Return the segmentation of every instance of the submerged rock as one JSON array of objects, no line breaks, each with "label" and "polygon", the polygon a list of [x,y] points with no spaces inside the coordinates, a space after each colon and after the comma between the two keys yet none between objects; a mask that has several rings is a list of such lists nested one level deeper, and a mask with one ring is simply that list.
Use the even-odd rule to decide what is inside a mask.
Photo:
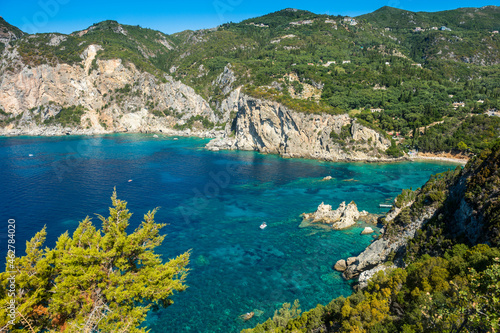
[{"label": "submerged rock", "polygon": [[336,210],[333,210],[331,205],[327,205],[322,202],[318,207],[317,211],[313,213],[304,213],[303,215],[304,219],[312,220],[312,223],[317,222],[331,224],[333,229],[342,229],[347,228],[355,224],[356,220],[363,216],[369,215],[366,211],[360,213],[357,208],[357,205],[353,201],[347,205],[343,201]]}]

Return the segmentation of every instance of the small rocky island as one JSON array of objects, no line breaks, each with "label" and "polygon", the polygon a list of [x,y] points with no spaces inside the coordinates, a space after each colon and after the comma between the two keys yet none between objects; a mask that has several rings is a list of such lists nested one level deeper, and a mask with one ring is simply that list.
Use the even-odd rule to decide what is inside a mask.
[{"label": "small rocky island", "polygon": [[343,201],[336,210],[333,210],[331,205],[325,204],[322,202],[318,207],[316,211],[312,213],[302,213],[303,221],[300,226],[304,227],[314,223],[321,223],[331,225],[333,229],[339,230],[347,228],[355,224],[358,219],[364,217],[371,219],[369,212],[363,211],[359,212],[356,203],[353,201],[347,205]]}]

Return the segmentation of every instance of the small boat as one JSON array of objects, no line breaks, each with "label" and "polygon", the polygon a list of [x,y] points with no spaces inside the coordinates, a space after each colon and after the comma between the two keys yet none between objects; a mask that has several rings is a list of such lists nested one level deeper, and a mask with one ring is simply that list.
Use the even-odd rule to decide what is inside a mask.
[{"label": "small boat", "polygon": [[33,154],[29,154],[29,157],[33,157]]},{"label": "small boat", "polygon": [[265,229],[267,227],[267,223],[265,222],[264,222],[260,225],[260,229]]},{"label": "small boat", "polygon": [[132,182],[132,179],[129,179],[128,182]]},{"label": "small boat", "polygon": [[379,207],[384,208],[390,208],[393,206],[390,204],[379,204]]}]

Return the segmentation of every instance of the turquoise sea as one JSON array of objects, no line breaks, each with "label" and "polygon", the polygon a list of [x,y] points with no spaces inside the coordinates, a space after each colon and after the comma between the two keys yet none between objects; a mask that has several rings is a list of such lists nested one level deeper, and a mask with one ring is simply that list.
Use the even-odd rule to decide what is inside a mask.
[{"label": "turquoise sea", "polygon": [[[107,214],[113,187],[117,189],[118,197],[129,202],[129,208],[133,213],[131,230],[139,224],[144,213],[155,207],[161,207],[156,220],[169,224],[163,230],[168,235],[159,251],[165,260],[192,249],[187,291],[174,296],[174,305],[149,315],[147,324],[153,333],[210,332],[236,332],[266,320],[284,303],[299,299],[303,311],[341,295],[348,296],[353,289],[332,267],[338,259],[358,255],[377,235],[360,235],[364,224],[342,231],[331,231],[309,228],[299,228],[301,212],[313,212],[322,201],[336,207],[343,201],[356,201],[359,209],[379,214],[387,210],[378,208],[380,203],[389,203],[404,188],[416,188],[424,184],[431,174],[455,168],[454,164],[413,162],[389,164],[336,163],[299,159],[288,159],[251,152],[220,151],[213,152],[202,149],[207,140],[194,138],[155,138],[151,135],[109,135],[93,137],[28,137],[0,138],[0,220],[5,229],[9,218],[16,219],[18,252],[24,252],[24,243],[46,224],[48,233],[47,246],[53,246],[58,236],[67,230],[73,231],[85,216],[95,217],[94,213]],[[238,320],[239,315],[259,309],[263,313],[244,323]],[[0,234],[0,256],[6,257],[6,232]],[[259,226],[265,220],[269,226],[262,231]],[[327,175],[334,177],[329,181],[321,181]]]}]

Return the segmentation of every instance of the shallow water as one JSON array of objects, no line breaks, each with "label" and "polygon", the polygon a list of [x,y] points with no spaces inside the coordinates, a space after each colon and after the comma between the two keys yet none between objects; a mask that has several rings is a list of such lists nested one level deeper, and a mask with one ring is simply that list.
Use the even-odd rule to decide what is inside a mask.
[{"label": "shallow water", "polygon": [[[18,251],[24,251],[24,243],[46,224],[48,233],[47,245],[52,247],[60,234],[67,230],[73,231],[84,217],[95,213],[107,214],[113,187],[117,188],[118,198],[127,200],[132,213],[131,230],[139,223],[144,213],[155,207],[161,207],[155,220],[170,224],[162,230],[169,235],[158,251],[166,260],[192,248],[187,291],[174,296],[175,304],[148,317],[148,326],[152,332],[235,332],[263,321],[284,303],[299,299],[302,309],[306,310],[340,295],[350,295],[352,287],[331,267],[338,259],[358,255],[373,239],[374,235],[360,235],[363,224],[341,231],[327,231],[309,228],[299,229],[301,212],[313,212],[322,201],[336,207],[343,201],[356,201],[359,209],[375,213],[384,213],[377,205],[389,202],[404,188],[422,186],[431,174],[456,167],[450,163],[410,162],[391,164],[333,163],[299,159],[284,159],[274,155],[228,151],[210,152],[202,148],[208,140],[192,138],[154,138],[150,135],[111,135],[96,137],[60,137],[0,138],[0,202],[0,217],[5,229],[9,218],[16,218]],[[260,309],[264,314],[244,323],[237,320],[238,315]],[[5,256],[7,239],[6,232],[0,234],[0,255]],[[265,220],[269,226],[262,231],[259,226]],[[327,175],[334,177],[329,181],[321,181]]]}]

